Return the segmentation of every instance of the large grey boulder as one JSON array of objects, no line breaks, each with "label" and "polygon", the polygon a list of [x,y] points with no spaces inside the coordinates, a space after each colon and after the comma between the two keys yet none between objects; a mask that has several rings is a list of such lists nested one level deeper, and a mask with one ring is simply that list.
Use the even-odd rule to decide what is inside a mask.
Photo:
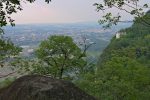
[{"label": "large grey boulder", "polygon": [[30,75],[32,76],[24,76],[18,79],[14,82],[8,87],[0,91],[0,100],[96,100],[95,98],[87,94],[81,90],[73,84],[69,82],[52,78],[48,77],[35,75]]}]

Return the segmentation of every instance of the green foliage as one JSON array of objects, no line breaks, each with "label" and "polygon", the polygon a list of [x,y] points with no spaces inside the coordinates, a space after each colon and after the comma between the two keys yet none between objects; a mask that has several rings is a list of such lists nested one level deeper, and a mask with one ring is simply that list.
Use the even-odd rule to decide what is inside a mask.
[{"label": "green foliage", "polygon": [[145,14],[146,9],[149,9],[148,1],[147,4],[142,5],[140,4],[140,0],[103,0],[103,3],[96,3],[93,5],[97,7],[96,8],[97,12],[101,11],[105,12],[109,12],[105,14],[99,21],[100,24],[104,24],[104,27],[107,28],[111,27],[113,25],[117,25],[119,21],[120,22],[130,22],[130,20],[124,20],[126,21],[121,20],[122,14],[121,16],[119,11],[118,14],[114,15],[108,10],[114,8],[115,8],[130,14],[131,15],[136,18],[140,18],[140,21],[138,22],[143,23],[147,26],[150,27],[150,23],[146,21],[149,19],[150,19],[149,15],[148,17],[143,17]]},{"label": "green foliage", "polygon": [[10,85],[15,79],[16,78],[8,78],[4,79],[4,80],[0,82],[0,89],[3,88],[4,88]]},{"label": "green foliage", "polygon": [[18,52],[21,52],[21,48],[17,46],[16,46],[8,39],[4,39],[4,38],[1,34],[0,37],[0,66],[3,66],[3,63],[7,60],[9,59],[7,58],[12,58],[20,53]]},{"label": "green foliage", "polygon": [[[14,21],[11,17],[10,15],[14,13],[17,13],[18,9],[19,11],[22,10],[21,3],[22,2],[24,1],[20,0],[1,0],[0,3],[0,27],[5,26],[6,26],[8,22],[13,26],[15,25]],[[25,0],[24,3],[26,1],[32,3],[36,1],[37,0]],[[45,2],[49,3],[51,0],[45,0]]]},{"label": "green foliage", "polygon": [[96,84],[98,83],[98,81],[95,76],[96,76],[95,73],[96,68],[95,64],[91,64],[91,65],[85,67],[83,71],[80,73],[79,78],[79,79],[74,81],[75,84],[82,89],[88,93],[94,96],[96,96],[96,93],[98,96],[99,92],[100,91],[96,91],[98,90],[98,88]]},{"label": "green foliage", "polygon": [[[90,73],[85,73],[83,79],[80,80],[77,84],[84,90],[95,96],[100,99],[105,100],[149,100],[150,96],[150,66],[150,29],[141,23],[136,22],[138,20],[135,20],[135,22],[130,28],[124,29],[119,32],[125,33],[120,36],[120,38],[116,39],[115,36],[111,41],[111,42],[108,46],[103,52],[99,60],[99,62],[97,66],[97,70],[94,71],[96,72]],[[150,19],[146,21],[149,23]]]},{"label": "green foliage", "polygon": [[96,76],[99,76],[95,79],[98,80],[99,80],[99,84],[97,85],[99,88],[99,93],[97,96],[105,100],[113,100],[111,99],[120,100],[139,100],[143,99],[148,100],[150,97],[150,90],[149,86],[150,78],[150,72],[148,67],[131,58],[127,57],[113,57],[109,60],[111,61],[108,61],[101,67],[99,69]]},{"label": "green foliage", "polygon": [[75,73],[79,73],[79,72],[86,64],[85,60],[82,58],[85,57],[85,54],[83,54],[80,48],[74,43],[72,38],[68,36],[51,36],[46,40],[41,42],[41,43],[38,50],[36,52],[37,57],[42,60],[47,64],[49,65],[48,69],[51,71],[49,72],[52,76],[62,78],[62,77],[71,76],[75,74]]},{"label": "green foliage", "polygon": [[[4,34],[2,29],[1,28],[0,26],[0,67],[4,67],[4,65],[7,61],[7,65],[9,62],[10,61],[14,58],[19,55],[19,52],[23,51],[21,50],[23,49],[13,44],[10,40],[11,39],[9,39],[5,37],[3,37],[3,33]],[[8,76],[10,73],[7,75],[1,75],[0,79],[1,78]]]}]

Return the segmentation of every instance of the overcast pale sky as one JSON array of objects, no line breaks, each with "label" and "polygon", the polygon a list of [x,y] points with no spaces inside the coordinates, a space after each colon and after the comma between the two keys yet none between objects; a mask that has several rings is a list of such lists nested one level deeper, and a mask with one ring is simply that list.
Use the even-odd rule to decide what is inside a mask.
[{"label": "overcast pale sky", "polygon": [[[103,0],[51,0],[53,1],[49,4],[44,3],[46,2],[42,2],[45,0],[38,0],[33,4],[28,4],[30,3],[24,4],[23,5],[23,11],[17,13],[12,16],[16,21],[16,23],[21,24],[38,23],[66,23],[83,22],[94,22],[98,21],[98,19],[103,15],[102,11],[101,13],[99,13],[95,11],[95,7],[93,5],[94,3],[102,1]],[[124,18],[122,19],[129,19],[132,17],[127,14],[124,13],[122,13],[126,15],[122,17]],[[147,1],[148,2],[150,0],[142,0],[142,2],[145,1],[145,2]],[[112,12],[116,13],[116,10],[112,10]]]}]

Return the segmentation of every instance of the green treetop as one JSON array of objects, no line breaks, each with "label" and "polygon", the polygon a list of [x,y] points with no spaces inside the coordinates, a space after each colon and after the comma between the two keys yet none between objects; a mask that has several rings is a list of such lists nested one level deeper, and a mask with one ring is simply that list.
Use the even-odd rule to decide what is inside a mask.
[{"label": "green treetop", "polygon": [[[80,48],[76,45],[71,37],[67,36],[51,36],[46,40],[42,41],[39,47],[36,52],[37,57],[42,60],[48,64],[50,69],[51,69],[51,75],[55,76],[53,77],[63,78],[63,76],[68,75],[70,76],[74,74],[79,72],[86,63],[83,58],[85,56],[82,52]],[[73,72],[75,73],[70,73]]]}]

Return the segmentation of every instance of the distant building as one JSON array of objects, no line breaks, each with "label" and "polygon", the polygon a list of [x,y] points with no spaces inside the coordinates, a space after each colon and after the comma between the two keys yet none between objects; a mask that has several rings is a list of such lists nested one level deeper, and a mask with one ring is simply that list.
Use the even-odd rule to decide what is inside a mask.
[{"label": "distant building", "polygon": [[29,53],[33,53],[34,51],[34,49],[28,49],[27,52]]},{"label": "distant building", "polygon": [[127,33],[123,32],[117,32],[116,35],[116,39],[118,39],[122,36],[120,35],[125,35]]},{"label": "distant building", "polygon": [[116,39],[120,38],[120,33],[117,32],[116,35]]}]

